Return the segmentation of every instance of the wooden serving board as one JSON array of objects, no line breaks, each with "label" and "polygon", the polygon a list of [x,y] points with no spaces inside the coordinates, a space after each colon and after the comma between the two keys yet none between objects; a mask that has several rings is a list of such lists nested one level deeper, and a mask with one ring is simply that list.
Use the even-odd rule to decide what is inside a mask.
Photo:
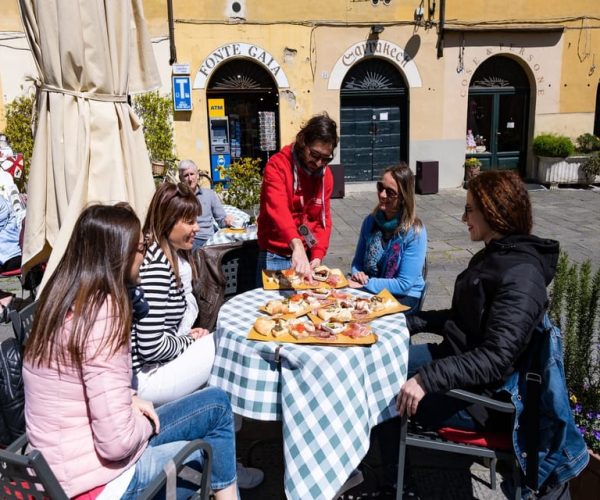
[{"label": "wooden serving board", "polygon": [[335,339],[313,337],[309,337],[298,339],[289,334],[284,335],[277,337],[270,335],[267,336],[259,334],[253,327],[251,327],[247,336],[248,340],[263,341],[271,341],[279,343],[305,344],[312,345],[319,345],[350,346],[368,346],[377,342],[378,338],[376,334],[372,333],[364,337],[353,339],[344,335],[342,333],[337,335]]},{"label": "wooden serving board", "polygon": [[224,233],[231,234],[240,234],[245,233],[248,231],[244,228],[225,228],[222,230]]},{"label": "wooden serving board", "polygon": [[275,277],[275,274],[279,271],[270,271],[262,270],[262,276],[263,288],[266,290],[306,290],[320,288],[332,289],[333,288],[343,288],[348,286],[348,282],[346,278],[343,274],[340,269],[331,269],[330,272],[339,276],[340,280],[336,286],[334,287],[325,282],[319,281],[315,281],[315,285],[312,285],[302,282],[296,285],[281,285]]},{"label": "wooden serving board", "polygon": [[[380,311],[370,313],[362,318],[351,321],[365,323],[384,316],[405,311],[410,309],[410,307],[402,304],[386,289],[385,289],[376,295],[385,300],[389,300],[394,301],[392,305]],[[308,316],[314,324],[318,324],[323,321],[321,318],[309,311]]]}]

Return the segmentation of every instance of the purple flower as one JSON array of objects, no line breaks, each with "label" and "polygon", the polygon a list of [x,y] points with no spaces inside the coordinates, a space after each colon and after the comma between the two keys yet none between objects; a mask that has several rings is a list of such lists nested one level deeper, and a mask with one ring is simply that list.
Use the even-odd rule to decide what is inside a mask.
[{"label": "purple flower", "polygon": [[574,407],[574,413],[576,414],[580,414],[582,410],[582,405],[579,403],[577,403]]},{"label": "purple flower", "polygon": [[584,436],[585,436],[586,432],[586,428],[583,426],[578,426],[578,429],[581,435]]},{"label": "purple flower", "polygon": [[593,433],[595,439],[599,441],[600,441],[600,431],[594,430]]}]

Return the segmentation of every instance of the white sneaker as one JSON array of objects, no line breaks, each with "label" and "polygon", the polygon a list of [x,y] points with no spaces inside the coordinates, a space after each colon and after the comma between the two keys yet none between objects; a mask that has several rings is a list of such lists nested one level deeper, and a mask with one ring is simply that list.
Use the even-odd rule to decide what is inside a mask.
[{"label": "white sneaker", "polygon": [[243,466],[240,462],[237,462],[237,484],[238,488],[243,489],[251,489],[256,487],[263,482],[264,474],[262,470],[256,468],[248,467]]}]

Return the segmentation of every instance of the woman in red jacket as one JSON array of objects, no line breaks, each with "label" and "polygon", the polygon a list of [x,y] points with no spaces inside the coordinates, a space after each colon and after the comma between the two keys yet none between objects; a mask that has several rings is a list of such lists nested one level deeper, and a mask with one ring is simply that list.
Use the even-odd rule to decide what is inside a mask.
[{"label": "woman in red jacket", "polygon": [[327,166],[333,159],[334,150],[338,143],[337,124],[326,114],[313,116],[297,134],[295,142],[285,147],[271,158],[265,167],[261,191],[260,210],[258,221],[258,243],[261,251],[259,257],[259,270],[282,270],[292,268],[300,275],[309,275],[312,269],[320,265],[328,249],[331,229],[330,199],[333,188],[333,176]]}]

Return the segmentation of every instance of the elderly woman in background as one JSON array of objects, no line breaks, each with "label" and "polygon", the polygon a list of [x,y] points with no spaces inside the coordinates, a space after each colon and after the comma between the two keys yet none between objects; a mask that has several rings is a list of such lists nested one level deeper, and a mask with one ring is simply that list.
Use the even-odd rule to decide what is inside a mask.
[{"label": "elderly woman in background", "polygon": [[377,184],[378,203],[373,212],[366,217],[362,225],[352,265],[352,273],[349,285],[355,288],[363,287],[368,291],[375,294],[387,289],[403,304],[413,309],[418,304],[425,285],[422,273],[427,251],[427,232],[420,219],[416,217],[415,184],[413,173],[404,162],[396,166],[386,169],[381,179]]},{"label": "elderly woman in background", "polygon": [[219,227],[231,227],[234,223],[234,217],[226,214],[220,200],[214,191],[208,187],[200,186],[198,168],[192,160],[182,160],[179,164],[179,178],[181,182],[187,184],[191,189],[195,195],[201,207],[201,210],[197,218],[198,227],[193,244],[193,249],[199,248],[205,245],[208,239],[215,233],[213,219]]}]

